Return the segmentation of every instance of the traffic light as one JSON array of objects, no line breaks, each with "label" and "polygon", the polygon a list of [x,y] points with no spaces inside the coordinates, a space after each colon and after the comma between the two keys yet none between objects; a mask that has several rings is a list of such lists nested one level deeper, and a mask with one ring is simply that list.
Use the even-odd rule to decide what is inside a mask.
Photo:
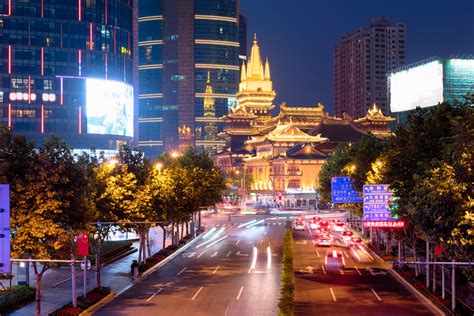
[{"label": "traffic light", "polygon": [[399,215],[398,213],[399,207],[398,203],[399,197],[395,196],[393,196],[389,199],[388,204],[388,208],[389,210],[392,214],[392,218],[397,220],[399,219]]}]

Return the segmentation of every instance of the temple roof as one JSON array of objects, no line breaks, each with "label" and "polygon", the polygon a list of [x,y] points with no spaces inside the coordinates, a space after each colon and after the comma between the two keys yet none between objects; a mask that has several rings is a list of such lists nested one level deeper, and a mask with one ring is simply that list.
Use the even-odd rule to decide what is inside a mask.
[{"label": "temple roof", "polygon": [[325,159],[329,156],[328,155],[318,149],[312,144],[310,142],[306,142],[306,143],[299,144],[291,148],[286,151],[286,155],[288,158],[297,159]]},{"label": "temple roof", "polygon": [[246,143],[257,143],[262,142],[265,140],[269,140],[275,142],[322,142],[328,140],[318,135],[310,135],[302,131],[290,120],[289,124],[279,124],[271,131],[269,133],[262,136],[252,137],[253,138]]},{"label": "temple roof", "polygon": [[315,128],[308,133],[311,135],[319,135],[325,138],[329,138],[329,142],[355,142],[367,134],[363,131],[346,121],[342,120],[328,120],[323,120],[320,125]]},{"label": "temple roof", "polygon": [[376,103],[373,103],[373,104],[372,108],[369,108],[367,113],[364,117],[354,120],[355,124],[366,120],[373,121],[383,121],[390,122],[395,121],[395,118],[389,117],[384,115],[379,107],[377,107]]},{"label": "temple roof", "polygon": [[242,107],[237,104],[236,106],[231,109],[230,113],[223,117],[224,122],[225,120],[230,118],[233,119],[242,118],[253,119],[257,118],[257,116],[245,110],[246,109]]}]

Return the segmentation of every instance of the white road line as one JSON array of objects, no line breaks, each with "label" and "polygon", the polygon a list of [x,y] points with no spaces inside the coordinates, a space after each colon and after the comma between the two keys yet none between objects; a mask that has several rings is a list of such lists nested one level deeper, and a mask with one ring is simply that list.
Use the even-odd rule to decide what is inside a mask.
[{"label": "white road line", "polygon": [[319,258],[320,256],[320,254],[318,250],[316,250],[316,253]]},{"label": "white road line", "polygon": [[340,269],[339,271],[341,275],[344,275],[345,273],[343,269]]},{"label": "white road line", "polygon": [[321,267],[324,274],[327,275],[326,271],[324,267],[324,265],[321,266]]},{"label": "white road line", "polygon": [[177,273],[177,276],[181,275],[187,268],[188,267],[184,267],[182,270]]},{"label": "white road line", "polygon": [[233,251],[229,251],[226,256],[227,257],[229,257],[232,252]]},{"label": "white road line", "polygon": [[240,289],[236,298],[236,300],[239,300],[244,288],[244,287],[243,285]]},{"label": "white road line", "polygon": [[316,242],[313,240],[312,239],[313,245],[316,245]]},{"label": "white road line", "polygon": [[336,297],[332,288],[331,287],[329,288],[332,296],[333,301],[336,302],[337,301]]},{"label": "white road line", "polygon": [[380,297],[372,287],[371,290],[374,295],[377,299],[377,300],[381,302],[382,300]]},{"label": "white road line", "polygon": [[349,256],[346,251],[343,251],[344,255],[348,258],[349,258]]},{"label": "white road line", "polygon": [[202,290],[203,288],[204,287],[200,287],[198,290],[191,299],[191,300],[195,300],[195,299],[199,294]]},{"label": "white road line", "polygon": [[240,243],[240,240],[236,240],[238,241],[234,244],[237,245]]},{"label": "white road line", "polygon": [[148,302],[152,299],[164,289],[160,288],[155,292],[155,293],[146,300],[146,302]]},{"label": "white road line", "polygon": [[358,268],[355,266],[354,267],[355,269],[359,275],[362,275]]},{"label": "white road line", "polygon": [[264,237],[267,233],[267,232],[266,230],[264,233]]},{"label": "white road line", "polygon": [[199,258],[206,252],[204,251],[200,253],[197,258]]},{"label": "white road line", "polygon": [[212,273],[213,274],[215,274],[220,267],[221,266],[217,266]]}]

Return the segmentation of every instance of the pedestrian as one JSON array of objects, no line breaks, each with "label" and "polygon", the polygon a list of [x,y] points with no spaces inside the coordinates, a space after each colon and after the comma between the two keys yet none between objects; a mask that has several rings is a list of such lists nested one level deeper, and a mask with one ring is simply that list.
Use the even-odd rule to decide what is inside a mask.
[{"label": "pedestrian", "polygon": [[136,270],[138,270],[138,264],[137,260],[133,260],[132,264],[131,265],[131,277],[133,280],[136,276]]}]

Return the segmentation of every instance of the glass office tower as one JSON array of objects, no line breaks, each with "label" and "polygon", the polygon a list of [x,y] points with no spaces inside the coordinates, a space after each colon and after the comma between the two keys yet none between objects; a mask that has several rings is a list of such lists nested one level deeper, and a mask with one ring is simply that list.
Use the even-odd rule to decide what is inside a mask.
[{"label": "glass office tower", "polygon": [[134,19],[138,14],[135,0],[91,0],[63,1],[43,0],[34,2],[4,0],[0,1],[0,47],[2,54],[0,61],[1,90],[0,95],[0,123],[8,126],[17,134],[23,134],[40,145],[44,137],[54,134],[66,140],[69,145],[77,149],[88,149],[92,147],[108,150],[116,150],[120,144],[132,141],[136,131],[137,112],[135,108],[133,84],[134,80]]},{"label": "glass office tower", "polygon": [[150,156],[155,156],[165,151],[174,150],[181,150],[187,146],[193,146],[212,150],[224,145],[224,141],[219,139],[217,135],[224,125],[219,118],[227,113],[236,101],[235,97],[238,90],[240,67],[239,56],[240,40],[238,0],[184,0],[180,1],[168,0],[140,0],[139,5],[139,118],[140,149]]}]

